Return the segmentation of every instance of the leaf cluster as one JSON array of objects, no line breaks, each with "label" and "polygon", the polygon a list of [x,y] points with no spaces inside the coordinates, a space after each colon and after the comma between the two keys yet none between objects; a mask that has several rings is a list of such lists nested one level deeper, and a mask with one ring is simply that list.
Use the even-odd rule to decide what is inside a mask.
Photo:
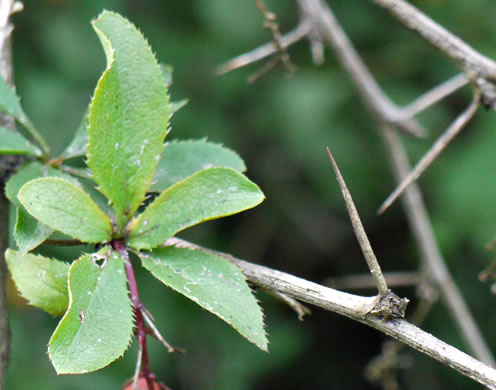
[{"label": "leaf cluster", "polygon": [[[169,118],[187,102],[170,102],[168,91],[172,68],[159,65],[146,40],[130,22],[116,13],[105,11],[92,24],[104,48],[108,66],[98,82],[88,111],[72,142],[59,157],[51,158],[49,147],[24,112],[14,91],[0,80],[0,109],[14,117],[26,129],[26,136],[0,128],[3,141],[0,154],[27,154],[30,158],[6,184],[6,195],[16,208],[15,240],[18,248],[6,250],[6,259],[17,288],[29,302],[53,315],[63,315],[49,342],[49,356],[58,374],[85,373],[105,367],[123,354],[131,342],[134,324],[132,303],[129,297],[125,258],[113,247],[117,241],[138,256],[144,267],[160,281],[194,301],[232,326],[242,335],[262,349],[267,349],[262,313],[241,271],[227,260],[207,252],[174,247],[167,244],[167,240],[183,230],[202,222],[234,214],[258,205],[265,198],[260,189],[242,174],[247,169],[239,156],[225,147],[202,140],[164,142],[169,130]],[[71,264],[29,253],[55,234],[95,246],[94,253],[84,253]],[[71,167],[71,161],[85,156],[87,169]],[[155,198],[147,203],[152,193]]]}]

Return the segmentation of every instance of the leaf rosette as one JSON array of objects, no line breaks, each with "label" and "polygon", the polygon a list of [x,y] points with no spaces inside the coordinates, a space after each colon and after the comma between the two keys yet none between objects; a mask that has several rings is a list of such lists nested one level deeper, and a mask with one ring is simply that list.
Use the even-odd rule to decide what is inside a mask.
[{"label": "leaf rosette", "polygon": [[[170,113],[185,103],[170,105],[167,87],[171,75],[162,69],[141,33],[127,20],[116,13],[105,11],[92,23],[106,54],[107,67],[98,83],[87,115],[72,141],[57,163],[87,154],[88,173],[81,182],[44,161],[33,161],[23,166],[7,185],[7,195],[17,208],[16,240],[21,251],[7,251],[8,265],[20,292],[30,303],[54,315],[64,314],[49,343],[49,356],[57,372],[61,374],[87,373],[102,368],[122,356],[130,342],[133,330],[133,312],[128,289],[130,260],[115,248],[116,243],[137,254],[144,267],[163,283],[216,315],[261,349],[267,349],[262,312],[241,271],[226,259],[207,252],[166,246],[166,241],[185,229],[203,222],[238,213],[256,206],[263,201],[264,196],[259,187],[243,175],[246,167],[238,155],[225,147],[202,140],[163,143],[168,132]],[[55,231],[85,244],[97,245],[94,253],[84,254],[70,265],[57,260],[27,253],[50,237]],[[8,135],[8,145],[3,149],[38,156],[43,152],[16,135]],[[10,109],[31,127],[30,122],[10,95]],[[100,198],[86,182],[90,177],[112,208],[104,207]],[[146,201],[151,192],[159,194],[151,201]],[[38,284],[29,284],[38,276]],[[32,264],[32,269],[26,270],[27,264]]]}]

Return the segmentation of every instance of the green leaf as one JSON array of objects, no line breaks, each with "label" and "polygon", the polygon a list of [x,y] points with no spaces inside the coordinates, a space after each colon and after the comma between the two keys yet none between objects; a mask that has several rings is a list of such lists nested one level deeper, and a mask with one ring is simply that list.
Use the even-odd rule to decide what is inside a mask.
[{"label": "green leaf", "polygon": [[108,67],[99,81],[90,108],[89,126],[88,165],[100,190],[113,204],[119,229],[123,229],[127,222],[134,214],[145,198],[146,193],[151,185],[167,131],[169,112],[169,99],[160,68],[149,46],[139,31],[127,20],[115,13],[105,11],[92,23],[105,50]]},{"label": "green leaf", "polygon": [[5,80],[0,76],[0,110],[15,118],[18,121],[23,124],[30,122],[28,118],[24,112],[20,103],[20,99],[12,88],[6,84]]},{"label": "green leaf", "polygon": [[61,155],[62,159],[68,159],[83,156],[86,154],[88,142],[88,113],[86,113],[82,121],[71,142]]},{"label": "green leaf", "polygon": [[0,111],[2,111],[13,117],[27,129],[30,134],[39,144],[45,154],[49,154],[49,148],[42,136],[36,129],[24,112],[19,99],[14,90],[7,85],[4,79],[0,75]]},{"label": "green leaf", "polygon": [[124,261],[119,255],[108,248],[104,248],[96,254],[83,256],[71,265],[69,273],[69,308],[57,327],[49,343],[49,356],[58,374],[78,374],[90,372],[103,368],[122,356],[130,343],[133,329],[133,314],[130,300],[128,295],[127,282],[124,266]]},{"label": "green leaf", "polygon": [[9,203],[8,224],[9,234],[8,247],[12,248],[16,248],[17,247],[14,236],[15,230],[15,226],[17,218],[17,212],[18,208],[12,203]]},{"label": "green leaf", "polygon": [[162,75],[165,84],[168,89],[172,86],[173,82],[173,68],[171,65],[167,64],[160,63],[159,65]]},{"label": "green leaf", "polygon": [[15,236],[16,242],[20,250],[25,253],[35,248],[48,238],[55,230],[43,224],[28,213],[17,197],[19,191],[23,185],[30,181],[41,177],[54,176],[63,178],[78,186],[80,185],[76,179],[58,169],[48,166],[36,161],[25,163],[9,180],[6,186],[6,194],[9,200],[17,206],[17,219],[15,227]]},{"label": "green leaf", "polygon": [[81,180],[83,190],[89,194],[92,199],[93,199],[100,209],[110,216],[111,220],[115,220],[114,213],[113,209],[112,209],[104,195],[95,188],[95,182],[85,179]]},{"label": "green leaf", "polygon": [[201,170],[212,167],[227,167],[232,168],[240,172],[246,171],[246,167],[243,161],[237,153],[219,144],[208,142],[205,140],[191,140],[189,141],[174,141],[167,144],[160,162],[157,168],[157,173],[154,180],[155,184],[152,187],[152,191],[162,191],[181,180],[188,177]]},{"label": "green leaf", "polygon": [[182,248],[168,247],[153,250],[149,253],[140,252],[139,254],[144,266],[158,279],[168,286],[179,292],[222,319],[232,326],[242,335],[261,349],[267,352],[267,341],[264,329],[262,311],[247,284],[244,276],[238,268],[227,260],[210,253]]},{"label": "green leaf", "polygon": [[151,249],[163,243],[178,232],[205,221],[237,213],[255,206],[262,202],[264,197],[258,186],[239,173],[229,168],[211,168],[199,172],[192,176],[174,185],[157,197],[149,207],[131,224],[128,244],[137,249]]},{"label": "green leaf", "polygon": [[[168,90],[172,86],[173,82],[173,66],[166,64],[159,64],[165,84]],[[179,101],[171,101],[169,107],[170,115],[171,119],[173,115],[187,104],[189,103],[189,99],[183,99]]]},{"label": "green leaf", "polygon": [[54,233],[54,229],[40,222],[30,215],[24,207],[24,206],[17,208],[17,216],[15,228],[15,238],[17,245],[22,252],[25,253],[34,249],[40,245]]},{"label": "green leaf", "polygon": [[170,114],[171,117],[181,109],[189,103],[189,99],[186,98],[179,101],[172,101],[169,106]]},{"label": "green leaf", "polygon": [[13,131],[4,127],[0,127],[0,139],[2,140],[0,144],[0,154],[17,154],[39,156],[41,155],[41,151],[20,134]]},{"label": "green leaf", "polygon": [[77,186],[81,186],[77,179],[65,173],[60,170],[36,161],[31,161],[22,165],[16,173],[8,179],[5,190],[7,198],[18,207],[22,207],[22,206],[17,197],[19,191],[23,185],[32,180],[42,177],[47,177],[51,176],[63,178],[71,182]]},{"label": "green leaf", "polygon": [[36,161],[32,161],[22,165],[18,171],[7,182],[5,191],[8,199],[18,207],[17,216],[17,221],[15,227],[15,236],[18,247],[22,252],[26,252],[35,248],[48,238],[53,233],[53,229],[43,224],[30,215],[20,202],[17,197],[19,191],[23,185],[30,181],[41,177],[54,176],[65,178],[71,181],[76,185],[80,185],[77,180],[59,170]]},{"label": "green leaf", "polygon": [[61,315],[66,311],[69,302],[67,282],[69,269],[69,265],[60,261],[47,258],[39,255],[25,254],[19,251],[8,249],[5,256],[9,270],[17,288],[22,296],[32,305],[41,309],[55,316]]},{"label": "green leaf", "polygon": [[66,180],[52,177],[33,180],[24,185],[19,192],[18,198],[31,215],[52,228],[82,241],[90,243],[97,243],[109,241],[112,234],[112,226],[109,218],[83,190]]}]

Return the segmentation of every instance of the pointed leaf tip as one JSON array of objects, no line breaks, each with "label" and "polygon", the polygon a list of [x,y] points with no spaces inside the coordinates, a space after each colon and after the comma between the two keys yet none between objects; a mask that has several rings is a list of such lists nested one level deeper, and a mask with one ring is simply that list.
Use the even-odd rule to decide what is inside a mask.
[{"label": "pointed leaf tip", "polygon": [[18,199],[19,190],[28,182],[38,178],[51,176],[64,178],[79,187],[79,182],[73,177],[65,173],[58,169],[45,165],[37,161],[31,161],[22,165],[16,173],[9,178],[5,190],[8,199],[17,206],[17,219],[15,229],[15,238],[17,245],[22,252],[27,252],[35,248],[48,238],[53,232],[52,228],[42,223],[32,216],[24,207]]},{"label": "pointed leaf tip", "polygon": [[[15,90],[6,83],[3,77],[0,76],[0,111],[4,112],[16,119],[20,123],[23,125],[30,134],[39,144],[44,153],[48,155],[49,153],[49,148],[44,139],[34,126],[25,113],[20,103],[20,99],[16,94]],[[38,149],[32,145],[33,148]]]},{"label": "pointed leaf tip", "polygon": [[268,342],[265,334],[262,311],[246,282],[245,278],[240,269],[226,259],[200,250],[172,247],[153,249],[150,253],[139,252],[144,266],[159,280],[176,291],[184,295],[229,324],[243,336],[262,350],[267,351]]},{"label": "pointed leaf tip", "polygon": [[113,12],[105,11],[93,22],[93,26],[99,36],[107,57],[107,69],[98,83],[89,111],[88,144],[88,164],[100,189],[111,202],[116,213],[118,227],[122,230],[143,201],[151,185],[167,131],[169,116],[169,98],[160,68],[148,44],[141,34],[128,20]]},{"label": "pointed leaf tip", "polygon": [[4,127],[0,127],[0,138],[2,141],[0,145],[0,154],[15,154],[36,156],[40,156],[42,153],[37,147],[32,144],[24,137],[22,135]]},{"label": "pointed leaf tip", "polygon": [[165,191],[131,224],[128,244],[137,249],[150,249],[158,246],[177,233],[187,228],[206,221],[238,213],[256,206],[263,201],[264,195],[257,185],[235,170],[228,168],[209,168],[201,171],[177,183]]}]

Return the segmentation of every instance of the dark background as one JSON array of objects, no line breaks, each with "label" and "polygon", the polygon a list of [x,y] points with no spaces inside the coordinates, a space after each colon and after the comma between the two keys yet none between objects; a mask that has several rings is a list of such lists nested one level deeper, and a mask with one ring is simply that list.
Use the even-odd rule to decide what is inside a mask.
[{"label": "dark background", "polygon": [[[215,75],[215,66],[272,39],[269,31],[263,29],[263,19],[253,0],[104,1],[25,0],[25,10],[14,18],[14,55],[16,86],[26,111],[56,151],[61,151],[69,142],[82,117],[99,76],[105,68],[105,57],[89,21],[105,8],[119,12],[136,24],[148,39],[160,61],[174,66],[173,99],[190,98],[190,103],[173,118],[171,138],[207,138],[237,150],[248,164],[248,176],[260,185],[268,198],[261,206],[240,215],[201,225],[181,235],[198,243],[320,283],[327,278],[368,272],[353,233],[324,147],[331,146],[345,178],[384,271],[415,270],[419,257],[399,203],[380,218],[374,213],[394,187],[383,144],[364,105],[331,51],[326,51],[326,65],[313,66],[306,40],[289,49],[297,70],[291,77],[279,66],[251,86],[245,80],[262,66],[261,62],[220,77]],[[185,355],[170,354],[154,340],[150,341],[152,368],[159,378],[176,390],[355,389],[374,389],[364,376],[365,365],[378,354],[387,337],[363,325],[314,307],[313,315],[300,322],[289,308],[262,292],[257,293],[265,312],[271,353],[260,352],[219,319],[160,284],[147,273],[138,274],[143,301],[157,319],[157,325],[168,341],[187,350]],[[494,298],[487,285],[478,282],[478,275],[495,256],[483,248],[496,234],[495,131],[496,115],[483,109],[420,181],[442,252],[492,350],[496,349]],[[368,0],[336,1],[328,2],[378,80],[395,102],[404,104],[458,72],[450,62]],[[7,389],[117,389],[133,374],[137,351],[135,342],[124,357],[104,370],[89,375],[57,377],[46,354],[48,340],[59,320],[24,304],[10,285],[12,350]],[[496,8],[492,0],[420,0],[413,3],[489,57],[496,58]],[[409,368],[398,373],[401,389],[475,389],[481,386],[417,352],[406,348],[402,353]],[[426,140],[404,138],[412,160],[416,161],[471,99],[469,86],[420,116],[420,120],[431,132]],[[466,350],[447,309],[439,302],[421,327],[445,341]],[[266,5],[277,14],[282,32],[292,29],[299,19],[295,1],[266,0]],[[415,288],[399,288],[394,291],[413,300],[408,312],[416,305]],[[67,260],[77,255],[74,251],[58,252],[47,253]],[[354,292],[373,296],[373,289]]]}]

